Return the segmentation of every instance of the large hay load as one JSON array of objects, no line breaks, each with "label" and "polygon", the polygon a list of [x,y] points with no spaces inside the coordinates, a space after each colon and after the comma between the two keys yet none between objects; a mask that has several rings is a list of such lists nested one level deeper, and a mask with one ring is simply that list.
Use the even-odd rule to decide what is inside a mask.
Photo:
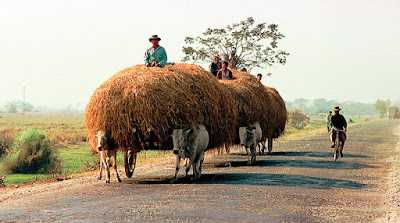
[{"label": "large hay load", "polygon": [[130,148],[136,152],[141,150],[141,143],[146,141],[146,136],[150,129],[161,144],[160,149],[173,149],[168,144],[172,130],[176,128],[183,128],[192,125],[203,124],[209,133],[210,137],[209,149],[221,146],[225,143],[233,140],[236,126],[232,120],[237,120],[237,112],[233,104],[234,100],[230,93],[208,72],[199,66],[186,64],[177,64],[163,68],[154,67],[150,68],[140,64],[120,71],[96,89],[86,109],[85,124],[89,131],[89,137],[94,150],[96,129],[101,129],[108,133],[121,148]]},{"label": "large hay load", "polygon": [[286,107],[284,101],[278,92],[275,88],[267,87],[265,87],[266,92],[270,95],[271,99],[270,101],[271,103],[269,117],[269,124],[270,122],[272,132],[270,134],[268,138],[276,138],[280,136],[283,132],[285,128],[287,120],[287,112]]},{"label": "large hay load", "polygon": [[[234,79],[232,80],[218,80],[230,93],[234,98],[235,107],[238,112],[238,118],[236,121],[236,132],[240,126],[247,126],[256,122],[260,122],[260,126],[263,131],[263,135],[264,135],[273,130],[269,130],[269,114],[270,98],[264,87],[254,76],[250,74],[232,70]],[[235,142],[238,143],[238,133],[236,133],[236,137]]]}]

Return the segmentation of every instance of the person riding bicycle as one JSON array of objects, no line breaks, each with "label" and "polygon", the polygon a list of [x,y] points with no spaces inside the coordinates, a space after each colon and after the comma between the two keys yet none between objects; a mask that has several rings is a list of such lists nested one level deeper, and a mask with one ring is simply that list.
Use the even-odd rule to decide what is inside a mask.
[{"label": "person riding bicycle", "polygon": [[[342,152],[346,138],[347,124],[345,117],[343,115],[339,114],[340,109],[339,106],[335,106],[333,110],[334,112],[330,119],[329,124],[331,131],[330,137],[332,142],[334,143],[336,138],[336,130],[345,130],[339,132],[339,138],[342,143],[342,147],[340,151],[341,158],[342,156],[343,158],[343,154]],[[334,148],[335,144],[334,144],[330,147]]]}]

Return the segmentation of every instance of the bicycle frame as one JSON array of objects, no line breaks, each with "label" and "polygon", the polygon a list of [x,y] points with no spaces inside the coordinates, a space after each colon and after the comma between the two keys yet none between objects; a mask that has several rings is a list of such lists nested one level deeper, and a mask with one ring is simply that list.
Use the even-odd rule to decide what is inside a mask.
[{"label": "bicycle frame", "polygon": [[340,137],[340,132],[345,132],[344,130],[340,130],[335,128],[332,128],[331,131],[335,131],[336,136],[334,144],[334,161],[337,161],[338,158],[343,149],[343,142],[341,141],[339,135]]}]

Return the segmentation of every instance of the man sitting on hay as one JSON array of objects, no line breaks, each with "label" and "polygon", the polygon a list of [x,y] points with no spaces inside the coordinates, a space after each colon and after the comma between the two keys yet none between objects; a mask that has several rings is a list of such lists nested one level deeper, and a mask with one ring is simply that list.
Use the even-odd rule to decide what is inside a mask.
[{"label": "man sitting on hay", "polygon": [[165,49],[161,46],[159,46],[159,42],[161,39],[156,35],[152,35],[150,39],[149,37],[149,42],[151,42],[153,46],[146,51],[145,56],[145,65],[148,67],[154,67],[158,66],[159,67],[163,67],[165,66],[167,61],[167,57]]}]

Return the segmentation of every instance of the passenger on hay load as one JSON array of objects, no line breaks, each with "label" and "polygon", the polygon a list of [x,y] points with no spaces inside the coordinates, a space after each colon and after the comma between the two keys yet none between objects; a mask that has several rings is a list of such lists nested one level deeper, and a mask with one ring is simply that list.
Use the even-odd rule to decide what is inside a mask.
[{"label": "passenger on hay load", "polygon": [[257,75],[257,80],[261,82],[262,76],[262,74],[260,73],[258,74]]},{"label": "passenger on hay load", "polygon": [[228,80],[232,80],[233,78],[232,73],[228,68],[229,63],[226,61],[224,61],[222,65],[222,69],[219,70],[217,74],[217,79]]},{"label": "passenger on hay load", "polygon": [[221,68],[222,64],[221,66],[220,58],[219,56],[215,56],[214,59],[210,65],[210,72],[215,76],[216,76],[218,72]]},{"label": "passenger on hay load", "polygon": [[165,49],[161,46],[159,45],[159,41],[162,39],[157,36],[158,35],[152,35],[150,39],[149,37],[149,42],[151,42],[153,46],[146,51],[145,56],[145,65],[148,67],[154,67],[158,66],[159,67],[163,67],[166,65],[167,61],[167,57]]}]

